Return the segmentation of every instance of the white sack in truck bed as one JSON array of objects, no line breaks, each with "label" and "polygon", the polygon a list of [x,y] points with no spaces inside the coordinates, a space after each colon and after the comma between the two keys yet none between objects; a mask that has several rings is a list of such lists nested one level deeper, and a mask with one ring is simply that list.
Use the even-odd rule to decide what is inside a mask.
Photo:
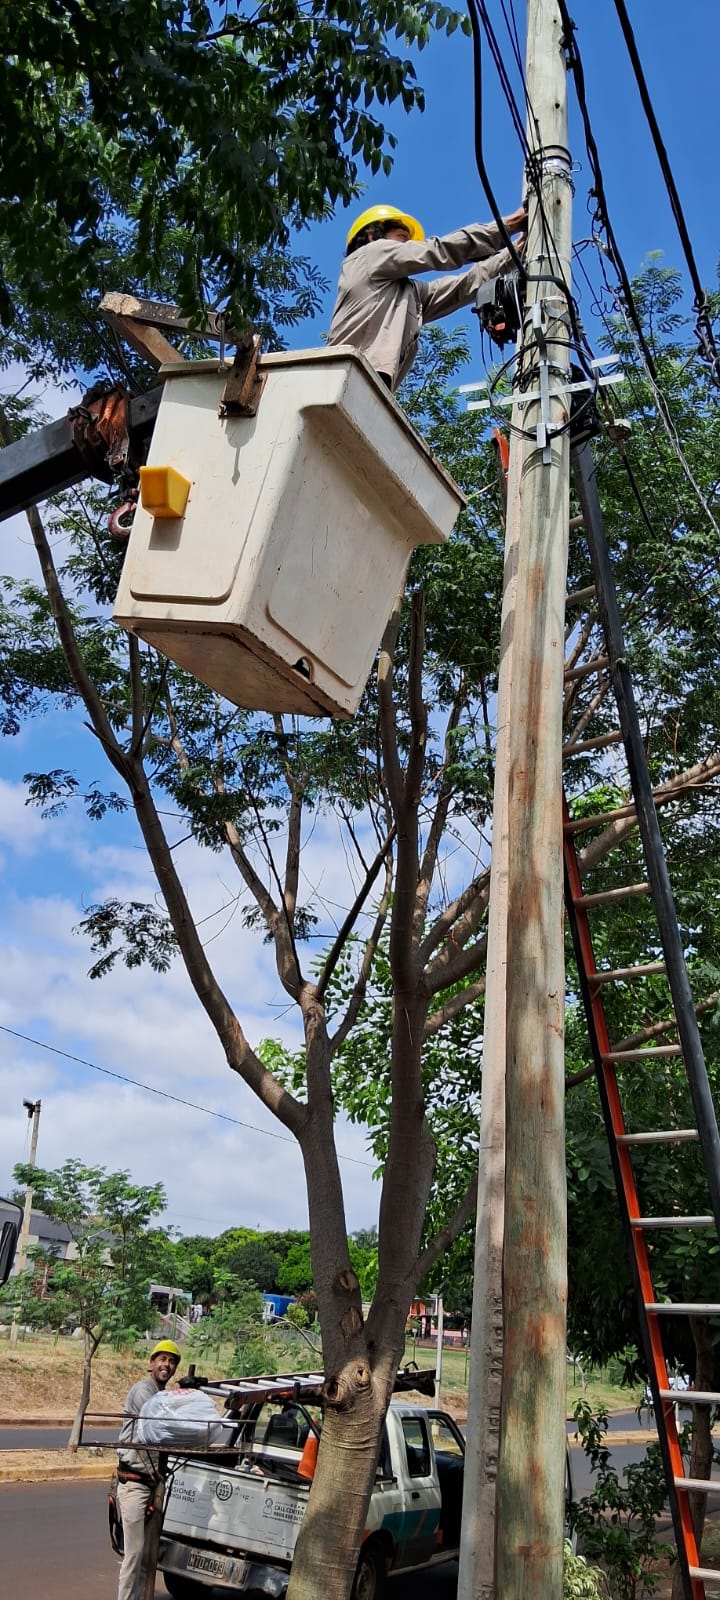
[{"label": "white sack in truck bed", "polygon": [[135,1427],[133,1443],[163,1448],[184,1449],[201,1449],[206,1446],[222,1444],[227,1434],[219,1418],[217,1409],[211,1397],[199,1391],[162,1391],[153,1396],[143,1405]]}]

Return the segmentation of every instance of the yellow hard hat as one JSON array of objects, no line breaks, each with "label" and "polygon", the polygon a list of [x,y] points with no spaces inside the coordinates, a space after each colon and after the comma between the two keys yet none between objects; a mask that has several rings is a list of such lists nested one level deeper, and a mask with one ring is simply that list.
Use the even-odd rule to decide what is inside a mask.
[{"label": "yellow hard hat", "polygon": [[346,238],[346,248],[351,243],[361,230],[375,222],[383,222],[394,221],[407,229],[412,240],[421,241],[425,238],[424,230],[419,222],[409,214],[391,205],[380,204],[371,207],[364,211],[352,224]]},{"label": "yellow hard hat", "polygon": [[173,1356],[179,1361],[181,1358],[181,1350],[172,1340],[160,1340],[154,1347],[150,1353],[150,1361],[156,1356],[162,1354],[169,1354]]}]

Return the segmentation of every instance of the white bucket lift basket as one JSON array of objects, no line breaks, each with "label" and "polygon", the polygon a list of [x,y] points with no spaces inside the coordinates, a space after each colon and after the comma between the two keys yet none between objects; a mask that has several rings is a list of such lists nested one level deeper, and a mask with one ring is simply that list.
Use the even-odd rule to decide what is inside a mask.
[{"label": "white bucket lift basket", "polygon": [[258,364],[267,381],[256,416],[218,418],[218,408],[227,376],[213,360],[174,365],[161,371],[165,384],[147,464],[174,468],[192,483],[183,517],[155,517],[141,505],[135,515],[114,612],[114,619],[236,705],[271,712],[349,716],[356,710],[413,547],[446,540],[465,499],[368,364],[350,348],[265,354]]}]

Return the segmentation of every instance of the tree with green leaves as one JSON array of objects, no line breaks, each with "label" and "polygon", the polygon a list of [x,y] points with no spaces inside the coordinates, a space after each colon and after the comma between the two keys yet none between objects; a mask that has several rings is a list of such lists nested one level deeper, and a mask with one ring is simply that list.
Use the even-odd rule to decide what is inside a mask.
[{"label": "tree with green leaves", "polygon": [[[494,688],[502,556],[493,457],[476,419],[459,422],[459,404],[447,391],[466,350],[462,337],[429,338],[405,396],[429,440],[470,495],[470,505],[448,550],[423,552],[414,563],[408,601],[396,600],[361,712],[351,724],[313,724],[241,713],[113,627],[105,615],[122,557],[102,537],[101,507],[92,491],[57,508],[72,552],[60,570],[49,534],[37,511],[29,515],[43,583],[10,585],[5,589],[1,684],[9,727],[44,709],[49,699],[81,707],[113,772],[113,787],[98,783],[85,794],[90,814],[132,805],[166,908],[113,901],[89,907],[83,920],[98,979],[119,959],[132,967],[145,960],[161,972],[178,955],[229,1064],[298,1140],[305,1164],[310,1222],[311,1279],[318,1302],[326,1377],[325,1423],[318,1467],[291,1578],[291,1600],[315,1594],[321,1567],[328,1598],[349,1594],[379,1448],[382,1424],[405,1341],[405,1320],[417,1284],[473,1212],[474,1176],[447,1187],[443,1220],[424,1238],[426,1206],[434,1181],[436,1145],[425,1103],[432,1084],[425,1053],[480,997],[488,875],[485,839],[493,790],[488,708]],[[186,818],[197,841],[225,853],[238,878],[246,915],[271,940],[279,982],[296,1007],[305,1043],[295,1060],[275,1048],[253,1050],[231,998],[221,987],[199,934],[160,812],[167,796]],[[348,1240],[335,1138],[335,1069],[362,1021],[375,963],[387,963],[394,991],[387,1053],[363,1065],[386,1105],[386,1154],[377,1251],[377,1282],[369,1314]],[[319,961],[306,958],[302,944],[324,907],[299,901],[302,837],[328,806],[334,809],[357,867],[344,924]],[[73,774],[55,770],[27,775],[30,798],[54,818],[77,787]],[[468,1100],[458,1078],[454,1098]]]},{"label": "tree with green leaves", "polygon": [[408,112],[423,108],[423,94],[407,51],[421,49],[435,27],[454,29],[460,18],[436,0],[406,6],[398,0],[310,0],[268,0],[250,9],[233,0],[219,7],[196,0],[129,0],[111,7],[99,0],[21,0],[0,8],[0,96],[4,109],[4,140],[0,179],[0,320],[8,330],[7,359],[28,360],[35,368],[95,371],[102,351],[114,374],[126,362],[118,342],[98,327],[95,309],[101,293],[113,289],[174,299],[199,323],[204,305],[224,309],[239,326],[251,318],[268,335],[316,311],[324,285],[312,262],[293,249],[293,234],[361,193],[363,170],[389,172],[396,138],[385,130],[378,111],[396,101]]},{"label": "tree with green leaves", "polygon": [[69,1159],[54,1171],[18,1164],[13,1173],[21,1185],[32,1185],[36,1207],[47,1217],[66,1226],[71,1240],[64,1259],[59,1246],[30,1248],[26,1270],[7,1284],[2,1297],[16,1304],[18,1317],[33,1327],[82,1332],[84,1352],[81,1392],[69,1440],[69,1449],[77,1450],[90,1397],[93,1358],[102,1341],[132,1340],[150,1326],[152,1315],[148,1297],[150,1229],[151,1218],[165,1209],[166,1198],[162,1185],[140,1186],[133,1183],[127,1171],[108,1173],[103,1168],[87,1166],[76,1159]]},{"label": "tree with green leaves", "polygon": [[[98,783],[85,803],[99,817],[110,804],[132,805],[167,909],[113,902],[87,910],[85,925],[101,972],[114,962],[150,960],[162,969],[176,950],[233,1070],[297,1138],[306,1165],[313,1281],[320,1314],[328,1400],[318,1467],[289,1588],[292,1600],[316,1594],[318,1570],[325,1574],[325,1593],[348,1595],[394,1373],[415,1289],[473,1215],[502,539],[493,449],[449,394],[464,342],[435,332],[427,340],[403,396],[426,437],[469,494],[469,509],[446,549],[418,552],[412,564],[407,602],[397,599],[359,716],[350,725],[315,726],[236,712],[97,616],[112,593],[119,557],[104,544],[92,496],[61,514],[72,552],[60,571],[37,513],[30,518],[44,584],[5,589],[1,690],[9,726],[19,724],[49,703],[81,704],[119,785],[109,792]],[[674,494],[651,541],[615,458],[601,463],[617,569],[659,785],[705,762],[720,769],[708,636],[713,626],[715,570],[708,565],[708,530],[697,496],[692,527],[675,571],[668,522],[676,527],[686,484],[668,447]],[[221,987],[198,931],[159,815],[159,798],[169,796],[208,849],[225,850],[245,894],[245,912],[271,942],[279,980],[300,1016],[304,1046],[293,1054],[270,1042],[255,1051]],[[353,1270],[333,1131],[336,1104],[371,1126],[383,1172],[377,1288],[365,1317],[358,1274]],[[307,959],[303,942],[324,909],[300,903],[301,844],[315,816],[332,807],[357,864],[357,879],[342,926],[320,957]],[[695,404],[692,437],[682,440],[707,494],[715,411]],[[29,775],[30,794],[46,811],[61,807],[75,780],[63,771]],[[701,389],[697,363],[667,351],[669,377],[683,399]],[[608,779],[599,758],[588,757],[575,770],[571,800]],[[572,587],[588,584],[588,557],[578,537],[570,554]],[[589,710],[581,689],[567,706],[570,730]],[[694,583],[679,588],[676,572],[695,562]]]}]

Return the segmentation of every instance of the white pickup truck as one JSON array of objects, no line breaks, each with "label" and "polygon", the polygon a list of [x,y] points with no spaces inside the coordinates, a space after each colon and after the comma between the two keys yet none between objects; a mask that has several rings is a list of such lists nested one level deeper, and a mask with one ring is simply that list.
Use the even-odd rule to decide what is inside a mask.
[{"label": "white pickup truck", "polygon": [[[158,1565],[173,1600],[209,1600],[210,1589],[283,1598],[287,1588],[296,1539],[307,1505],[310,1483],[297,1475],[307,1460],[306,1440],[321,1424],[317,1376],[314,1394],[307,1380],[287,1398],[264,1397],[239,1405],[232,1393],[248,1385],[207,1385],[206,1392],[225,1391],[226,1419],[236,1418],[221,1460],[214,1460],[212,1451],[195,1457],[172,1455]],[[464,1439],[453,1419],[440,1411],[394,1399],[389,1408],[353,1593],[355,1600],[378,1600],[387,1574],[425,1568],[457,1555],[460,1535]]]}]

